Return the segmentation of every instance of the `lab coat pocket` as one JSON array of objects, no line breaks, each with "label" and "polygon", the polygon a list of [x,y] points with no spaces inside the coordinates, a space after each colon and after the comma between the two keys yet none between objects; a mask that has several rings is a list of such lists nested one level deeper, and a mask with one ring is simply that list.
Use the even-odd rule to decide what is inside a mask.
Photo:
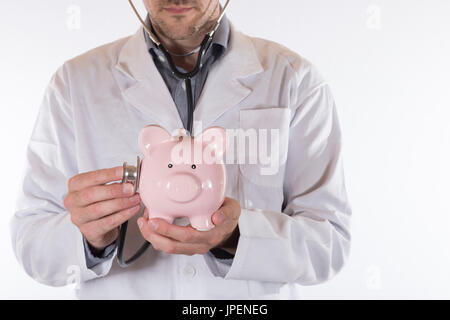
[{"label": "lab coat pocket", "polygon": [[287,153],[289,138],[289,128],[291,111],[289,108],[271,107],[265,107],[267,108],[245,109],[240,110],[240,129],[237,135],[237,161],[241,175],[246,178],[249,182],[262,187],[281,187],[283,183],[285,162],[287,158]]}]

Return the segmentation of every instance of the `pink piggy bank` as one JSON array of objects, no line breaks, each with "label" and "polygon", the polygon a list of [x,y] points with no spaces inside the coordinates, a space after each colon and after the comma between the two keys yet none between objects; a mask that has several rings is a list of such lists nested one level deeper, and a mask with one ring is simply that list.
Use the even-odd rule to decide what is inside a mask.
[{"label": "pink piggy bank", "polygon": [[225,166],[223,161],[226,145],[226,138],[225,129],[218,127],[211,127],[195,138],[187,136],[184,129],[179,130],[184,136],[172,136],[162,127],[155,125],[150,125],[141,130],[139,137],[139,146],[144,156],[140,172],[139,190],[141,198],[149,213],[149,218],[161,218],[172,224],[175,218],[183,217],[188,218],[192,227],[198,230],[204,231],[211,230],[214,226],[211,220],[212,214],[221,207],[225,198],[226,182]]}]

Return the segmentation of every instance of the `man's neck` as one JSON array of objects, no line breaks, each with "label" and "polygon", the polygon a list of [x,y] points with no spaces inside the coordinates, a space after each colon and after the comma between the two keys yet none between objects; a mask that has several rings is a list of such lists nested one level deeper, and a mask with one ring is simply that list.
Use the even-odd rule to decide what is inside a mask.
[{"label": "man's neck", "polygon": [[164,46],[169,52],[175,65],[184,69],[188,71],[192,71],[195,67],[199,54],[198,52],[188,56],[184,57],[177,56],[172,54],[185,54],[190,52],[194,50],[200,46],[206,34],[210,30],[206,31],[200,32],[196,35],[188,39],[178,40],[169,39],[163,35],[155,28],[155,32],[158,38]]}]

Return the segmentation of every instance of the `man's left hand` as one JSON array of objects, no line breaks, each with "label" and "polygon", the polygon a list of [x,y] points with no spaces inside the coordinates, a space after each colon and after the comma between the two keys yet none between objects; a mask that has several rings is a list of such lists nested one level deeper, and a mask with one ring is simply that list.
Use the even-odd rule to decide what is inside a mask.
[{"label": "man's left hand", "polygon": [[231,198],[225,198],[223,205],[212,215],[212,221],[215,227],[208,231],[198,231],[190,226],[185,227],[171,224],[162,219],[149,219],[148,213],[146,208],[143,216],[137,220],[141,233],[146,240],[151,243],[156,250],[171,254],[182,254],[186,255],[203,254],[214,248],[221,248],[233,253],[236,248],[236,243],[239,236],[238,223],[241,211],[240,203],[236,200]]}]

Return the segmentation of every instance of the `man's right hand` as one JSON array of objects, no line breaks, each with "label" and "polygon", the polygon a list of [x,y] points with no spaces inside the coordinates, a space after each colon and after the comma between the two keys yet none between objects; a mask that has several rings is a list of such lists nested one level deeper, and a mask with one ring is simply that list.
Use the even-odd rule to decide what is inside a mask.
[{"label": "man's right hand", "polygon": [[118,236],[118,227],[139,212],[140,206],[140,198],[139,194],[133,194],[133,186],[130,184],[113,183],[108,185],[105,184],[123,179],[123,166],[114,168],[105,169],[84,173],[75,176],[69,179],[68,186],[69,191],[64,200],[64,205],[70,214],[71,220],[79,229],[93,249],[100,252],[105,248],[116,240]]}]

